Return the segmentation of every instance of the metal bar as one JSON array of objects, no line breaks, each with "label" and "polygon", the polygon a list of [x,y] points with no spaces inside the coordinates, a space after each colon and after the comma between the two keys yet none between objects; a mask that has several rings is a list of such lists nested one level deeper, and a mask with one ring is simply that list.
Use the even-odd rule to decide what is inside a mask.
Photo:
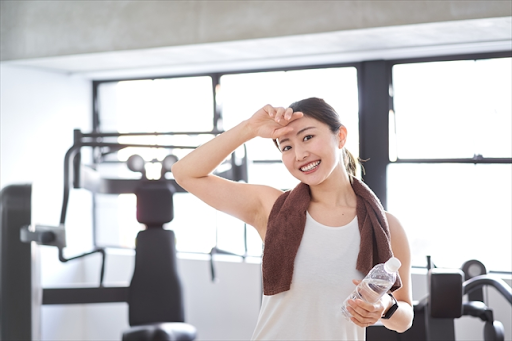
[{"label": "metal bar", "polygon": [[70,191],[70,161],[71,157],[74,156],[76,151],[80,149],[80,145],[74,145],[68,149],[65,155],[64,162],[64,170],[63,177],[64,181],[63,192],[63,200],[61,212],[60,223],[61,225],[65,225],[65,222]]},{"label": "metal bar", "polygon": [[116,147],[125,148],[129,147],[152,148],[157,148],[180,149],[194,149],[198,147],[194,146],[182,146],[168,145],[146,144],[121,144],[113,142],[112,143],[104,142],[82,142],[81,145],[83,147]]},{"label": "metal bar", "polygon": [[138,136],[146,136],[169,135],[198,135],[219,134],[224,131],[216,130],[215,129],[211,131],[191,132],[155,132],[121,133],[83,133],[81,137],[87,138],[110,137]]},{"label": "metal bar", "polygon": [[212,82],[213,104],[213,128],[214,130],[218,130],[219,121],[222,122],[222,109],[220,104],[220,107],[218,102],[217,104],[217,92],[220,87],[220,74],[212,74],[211,76]]},{"label": "metal bar", "polygon": [[71,304],[107,303],[122,302],[127,302],[129,287],[97,287],[93,288],[44,288],[43,290],[42,305]]},{"label": "metal bar", "polygon": [[463,293],[468,294],[475,290],[476,290],[485,286],[491,286],[495,288],[511,305],[512,303],[512,288],[506,284],[507,283],[500,278],[496,277],[492,277],[488,275],[481,275],[472,278],[463,283]]},{"label": "metal bar", "polygon": [[470,163],[479,164],[477,163],[490,164],[499,163],[501,164],[512,163],[512,158],[467,158],[465,159],[398,159],[391,163]]},{"label": "metal bar", "polygon": [[269,163],[282,163],[282,160],[251,160],[252,163],[264,163],[262,164]]},{"label": "metal bar", "polygon": [[502,51],[500,52],[479,53],[465,54],[455,54],[442,56],[424,57],[412,58],[400,59],[389,61],[394,65],[399,64],[431,62],[449,61],[460,60],[469,60],[488,59],[501,58],[512,57],[512,51]]},{"label": "metal bar", "polygon": [[[268,68],[259,68],[247,69],[231,71],[231,70],[222,72],[221,75],[228,75],[250,73],[260,73],[265,72],[286,71],[305,70],[316,69],[335,68],[348,67],[352,67],[358,63],[352,62],[346,63],[330,63],[324,64],[306,65],[286,67],[287,66]],[[95,82],[102,83],[110,83],[124,81],[126,81],[156,79],[189,78],[194,77],[208,76],[212,77],[213,73],[188,73],[190,74],[176,75],[177,74],[154,77],[135,77],[99,80]]]},{"label": "metal bar", "polygon": [[362,63],[358,73],[359,77],[360,107],[359,117],[360,141],[360,159],[367,160],[364,164],[365,173],[363,177],[364,181],[373,191],[380,200],[385,209],[387,205],[386,194],[387,196],[387,166],[389,162],[389,116],[390,96],[389,92],[390,82],[390,69],[389,64],[385,61],[381,60],[379,61],[371,61]]},{"label": "metal bar", "polygon": [[93,121],[92,122],[93,132],[97,132],[100,131],[100,120],[98,102],[99,93],[98,92],[100,84],[100,82],[94,81],[92,83],[92,117]]},{"label": "metal bar", "polygon": [[[102,179],[101,185],[99,186],[98,193],[113,194],[117,194],[134,193],[137,187],[141,185],[141,180],[133,179]],[[174,179],[166,179],[165,182],[174,186],[176,192],[187,192],[182,187],[178,185]],[[159,179],[154,181],[160,181]]]}]

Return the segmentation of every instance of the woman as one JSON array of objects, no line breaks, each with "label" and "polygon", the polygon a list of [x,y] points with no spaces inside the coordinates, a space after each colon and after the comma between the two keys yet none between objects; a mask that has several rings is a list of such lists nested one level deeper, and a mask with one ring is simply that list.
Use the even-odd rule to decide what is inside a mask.
[{"label": "woman", "polygon": [[[229,214],[256,228],[265,244],[262,268],[263,274],[264,297],[253,339],[281,340],[365,340],[365,328],[380,320],[389,329],[404,333],[411,325],[413,316],[410,271],[410,250],[405,232],[397,219],[383,210],[373,193],[355,177],[355,160],[345,148],[347,132],[334,109],[320,98],[310,98],[292,104],[289,108],[277,108],[267,105],[246,120],[195,150],[174,165],[172,171],[177,182],[185,189],[216,209]],[[268,186],[234,182],[212,175],[213,170],[239,146],[257,136],[272,139],[282,154],[282,160],[288,171],[301,182],[294,190],[285,192]],[[348,309],[353,317],[348,321],[342,317],[340,309],[344,300],[375,263],[383,262],[393,255],[402,262],[395,289],[401,286],[393,295],[385,295],[377,304],[369,304],[361,300],[350,301]]]}]

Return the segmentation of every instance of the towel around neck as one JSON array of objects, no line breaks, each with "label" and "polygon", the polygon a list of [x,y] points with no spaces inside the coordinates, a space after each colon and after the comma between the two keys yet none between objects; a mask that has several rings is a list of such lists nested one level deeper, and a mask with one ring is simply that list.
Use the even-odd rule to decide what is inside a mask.
[{"label": "towel around neck", "polygon": [[[269,216],[265,241],[262,265],[264,295],[272,295],[289,290],[292,279],[295,258],[304,232],[307,211],[311,200],[310,187],[306,184],[300,183],[293,190],[283,193],[276,201]],[[393,256],[391,248],[389,227],[385,213],[380,201],[367,185],[352,176],[352,187],[357,197],[357,203],[356,212],[358,220],[361,241],[356,265],[356,269],[366,275],[376,264],[383,263]],[[397,279],[391,290],[393,291],[401,287],[401,281],[398,275]]]}]

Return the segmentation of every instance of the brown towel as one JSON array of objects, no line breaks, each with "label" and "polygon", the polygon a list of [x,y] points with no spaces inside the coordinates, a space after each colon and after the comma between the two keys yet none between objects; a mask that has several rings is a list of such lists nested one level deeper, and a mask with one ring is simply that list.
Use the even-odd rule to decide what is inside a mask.
[{"label": "brown towel", "polygon": [[[262,267],[264,295],[273,295],[290,289],[294,266],[294,262],[304,231],[306,219],[306,214],[311,198],[309,186],[301,182],[293,190],[283,193],[276,201],[270,213],[265,240],[265,244]],[[366,184],[353,177],[352,187],[357,197],[357,205],[356,209],[361,239],[359,252],[356,265],[356,269],[365,275],[377,264],[386,262],[392,255],[389,228],[384,210],[379,200]],[[393,291],[401,287],[401,281],[398,275],[397,279],[391,290]]]}]

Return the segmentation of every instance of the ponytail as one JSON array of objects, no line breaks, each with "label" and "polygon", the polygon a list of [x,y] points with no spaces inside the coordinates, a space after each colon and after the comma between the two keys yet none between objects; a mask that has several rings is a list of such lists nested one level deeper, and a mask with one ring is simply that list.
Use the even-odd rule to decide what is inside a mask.
[{"label": "ponytail", "polygon": [[353,155],[347,148],[343,148],[343,158],[345,167],[348,174],[352,182],[351,176],[352,177],[356,177],[357,171],[358,166],[360,166],[362,170],[362,171],[364,175],[364,168],[361,163],[361,161],[358,157],[357,160]]}]

